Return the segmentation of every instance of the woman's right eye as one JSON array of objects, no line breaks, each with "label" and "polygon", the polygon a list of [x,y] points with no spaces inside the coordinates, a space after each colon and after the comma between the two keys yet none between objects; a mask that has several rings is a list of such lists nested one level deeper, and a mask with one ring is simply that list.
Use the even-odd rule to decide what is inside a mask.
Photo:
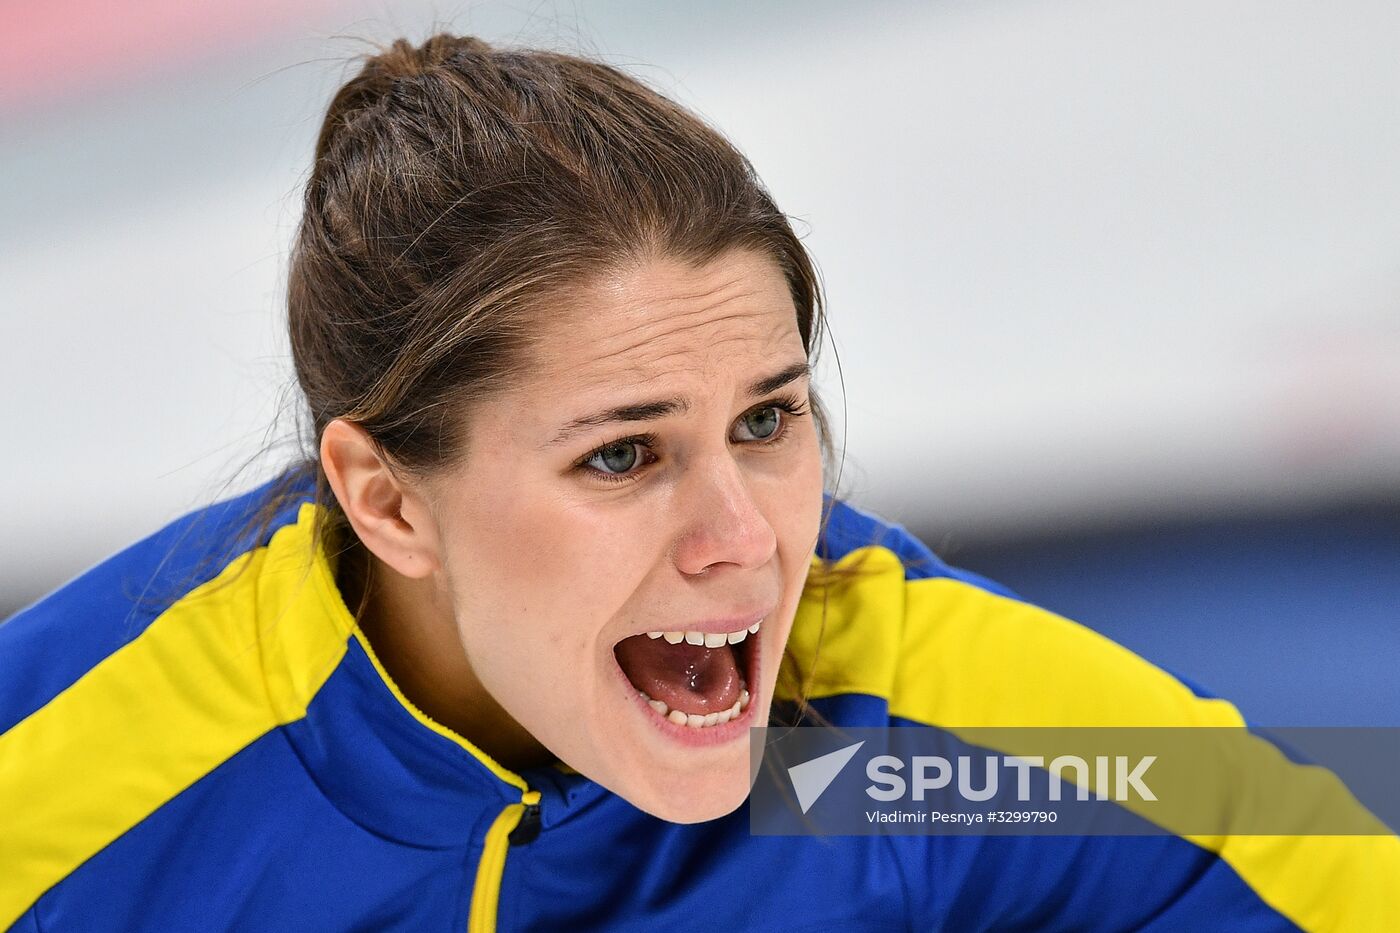
[{"label": "woman's right eye", "polygon": [[649,452],[656,442],[655,435],[647,434],[619,439],[598,448],[576,463],[577,468],[600,480],[616,483],[629,481],[639,477],[647,464],[656,462],[657,457]]}]

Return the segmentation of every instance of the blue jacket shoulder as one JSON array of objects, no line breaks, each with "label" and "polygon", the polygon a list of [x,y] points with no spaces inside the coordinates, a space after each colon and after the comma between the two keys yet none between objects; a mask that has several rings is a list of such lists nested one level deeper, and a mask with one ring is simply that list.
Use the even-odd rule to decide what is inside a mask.
[{"label": "blue jacket shoulder", "polygon": [[828,494],[824,502],[826,523],[816,555],[826,560],[836,561],[863,547],[882,547],[894,553],[904,566],[906,579],[913,580],[940,577],[956,579],[997,594],[1014,598],[1015,594],[1007,587],[973,572],[948,564],[901,524],[890,521]]}]

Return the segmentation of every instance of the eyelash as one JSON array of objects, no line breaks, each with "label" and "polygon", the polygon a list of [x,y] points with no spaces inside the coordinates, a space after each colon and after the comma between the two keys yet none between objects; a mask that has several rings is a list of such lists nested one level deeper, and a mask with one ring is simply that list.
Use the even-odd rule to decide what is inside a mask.
[{"label": "eyelash", "polygon": [[[617,446],[635,444],[648,449],[656,445],[658,438],[654,433],[648,432],[620,438],[597,447],[575,462],[575,468],[609,484],[621,484],[634,481],[646,470],[635,467],[626,473],[618,474],[609,473],[592,468],[587,464],[604,451]],[[770,408],[783,412],[776,433],[768,438],[744,442],[766,446],[775,446],[785,440],[790,428],[790,419],[805,416],[810,410],[795,394],[771,399],[748,410],[743,417]]]}]

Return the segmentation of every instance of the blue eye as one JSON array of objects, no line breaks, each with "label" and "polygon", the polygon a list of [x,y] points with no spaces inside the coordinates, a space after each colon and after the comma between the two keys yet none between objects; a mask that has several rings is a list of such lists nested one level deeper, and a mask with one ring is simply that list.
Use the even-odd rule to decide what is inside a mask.
[{"label": "blue eye", "polygon": [[752,438],[741,438],[741,440],[751,439],[758,440],[764,440],[770,438],[779,430],[781,417],[779,408],[772,405],[753,410],[741,417],[738,424],[744,426],[750,434]]},{"label": "blue eye", "polygon": [[641,459],[638,453],[638,444],[634,441],[619,441],[597,450],[586,462],[605,473],[614,474],[625,474]]}]

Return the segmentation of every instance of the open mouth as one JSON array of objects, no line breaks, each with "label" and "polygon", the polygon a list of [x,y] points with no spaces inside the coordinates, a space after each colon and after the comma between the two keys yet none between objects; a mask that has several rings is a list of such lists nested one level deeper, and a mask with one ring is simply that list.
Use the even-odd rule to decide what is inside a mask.
[{"label": "open mouth", "polygon": [[647,632],[625,638],[614,646],[614,655],[623,673],[658,714],[674,723],[699,728],[723,724],[739,716],[749,703],[748,678],[756,666],[759,632],[763,623],[759,622],[727,632],[701,632],[688,630]]}]

